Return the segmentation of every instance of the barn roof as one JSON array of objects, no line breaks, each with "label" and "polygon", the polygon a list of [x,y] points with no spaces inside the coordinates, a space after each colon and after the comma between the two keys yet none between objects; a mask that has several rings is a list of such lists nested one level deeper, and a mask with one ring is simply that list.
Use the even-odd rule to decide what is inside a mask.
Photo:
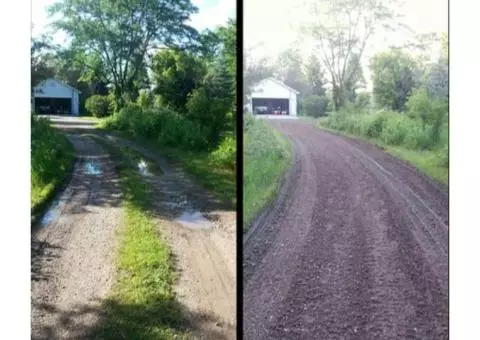
[{"label": "barn roof", "polygon": [[294,94],[298,94],[300,93],[296,90],[288,86],[282,82],[272,77],[268,77],[270,78],[266,78],[265,80],[270,80],[287,89],[290,91],[296,93]]},{"label": "barn roof", "polygon": [[77,89],[65,83],[54,78],[49,78],[40,82],[35,88],[37,88],[41,86],[43,84],[50,80],[52,80],[56,82],[61,85],[71,89],[80,94],[82,92]]}]

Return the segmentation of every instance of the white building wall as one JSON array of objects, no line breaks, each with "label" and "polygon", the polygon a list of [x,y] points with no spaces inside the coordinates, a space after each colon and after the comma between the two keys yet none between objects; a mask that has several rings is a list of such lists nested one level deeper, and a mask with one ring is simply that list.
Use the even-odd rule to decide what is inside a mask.
[{"label": "white building wall", "polygon": [[290,91],[289,106],[289,114],[292,116],[297,116],[297,101],[296,97],[297,97],[295,93],[291,92]]},{"label": "white building wall", "polygon": [[76,92],[72,90],[73,91],[72,106],[72,115],[79,115],[79,96],[78,92]]},{"label": "white building wall", "polygon": [[52,79],[49,79],[40,84],[35,90],[35,97],[40,98],[72,98],[72,89],[61,84]]},{"label": "white building wall", "polygon": [[[53,79],[47,79],[38,85],[35,89],[34,94],[35,98],[67,98],[71,99],[71,111],[72,115],[79,115],[79,93],[70,87],[66,86],[59,82]],[[34,100],[32,100],[32,108],[34,111]]]},{"label": "white building wall", "polygon": [[251,98],[269,98],[290,99],[290,91],[284,87],[268,79],[266,79],[255,86],[254,90],[251,95]]}]

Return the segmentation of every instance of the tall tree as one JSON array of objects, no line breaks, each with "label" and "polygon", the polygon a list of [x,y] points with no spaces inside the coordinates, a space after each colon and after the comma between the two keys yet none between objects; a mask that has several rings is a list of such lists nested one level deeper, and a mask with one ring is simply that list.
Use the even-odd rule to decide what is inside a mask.
[{"label": "tall tree", "polygon": [[248,96],[250,95],[255,85],[262,80],[269,77],[273,76],[274,71],[272,66],[269,63],[267,58],[254,59],[252,56],[252,50],[245,50],[243,54],[243,101],[246,105]]},{"label": "tall tree", "polygon": [[51,41],[45,37],[37,39],[32,39],[31,46],[31,89],[32,93],[35,86],[36,86],[42,81],[48,78],[53,76],[55,71],[53,66],[49,61],[52,57],[52,48]]},{"label": "tall tree", "polygon": [[206,71],[205,64],[196,56],[188,52],[170,49],[163,49],[156,54],[153,59],[152,64],[153,81],[155,88],[155,93],[161,95],[163,102],[177,109],[183,109],[187,101],[188,95],[201,84]]},{"label": "tall tree", "polygon": [[301,54],[299,50],[294,47],[291,47],[281,53],[278,57],[275,64],[275,76],[287,85],[291,87],[300,92],[301,97],[305,96],[308,92],[309,86],[307,78],[303,70],[303,62]]},{"label": "tall tree", "polygon": [[324,88],[326,82],[324,73],[320,62],[318,58],[313,54],[309,58],[307,63],[305,66],[306,75],[311,89],[311,95],[324,96],[326,91],[325,86]]},{"label": "tall tree", "polygon": [[189,0],[100,0],[96,1],[84,0],[64,0],[53,5],[50,9],[51,14],[60,14],[61,18],[54,23],[55,27],[66,32],[72,39],[73,46],[83,51],[96,53],[99,57],[106,70],[104,76],[108,82],[113,85],[115,98],[118,103],[122,103],[122,94],[132,86],[137,79],[138,73],[144,70],[145,57],[150,49],[160,46],[190,47],[197,46],[196,42],[197,32],[186,23],[192,13],[196,13],[197,9]]},{"label": "tall tree", "polygon": [[353,104],[356,100],[356,90],[366,85],[365,79],[363,73],[363,71],[359,57],[354,52],[349,61],[347,68],[346,73],[351,75],[345,83],[343,95],[344,99]]},{"label": "tall tree", "polygon": [[373,92],[376,104],[382,107],[387,107],[396,110],[403,111],[408,97],[419,83],[418,74],[418,61],[407,53],[400,50],[391,50],[389,51],[376,54],[372,59],[371,65],[373,85]]},{"label": "tall tree", "polygon": [[304,26],[304,32],[314,39],[315,51],[320,57],[329,74],[334,94],[334,106],[336,110],[345,103],[345,87],[350,85],[360,63],[349,70],[348,66],[351,59],[355,57],[361,60],[367,43],[380,25],[387,29],[394,15],[390,5],[394,2],[390,0],[322,0],[313,2],[311,11],[316,19]]}]

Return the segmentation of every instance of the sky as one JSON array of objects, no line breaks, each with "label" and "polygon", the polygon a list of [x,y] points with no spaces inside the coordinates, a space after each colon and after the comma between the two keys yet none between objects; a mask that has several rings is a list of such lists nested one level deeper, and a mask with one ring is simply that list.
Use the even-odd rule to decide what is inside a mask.
[{"label": "sky", "polygon": [[[212,29],[219,25],[225,24],[228,20],[228,18],[235,18],[236,10],[236,0],[192,0],[192,3],[198,7],[199,11],[191,17],[191,25],[200,31],[207,28]],[[32,21],[33,27],[31,36],[36,37],[44,33],[49,34],[49,28],[47,27],[50,20],[45,9],[59,0],[32,0]],[[61,31],[53,35],[54,41],[57,43],[62,43],[66,37]]]},{"label": "sky", "polygon": [[[244,48],[255,47],[250,53],[256,59],[266,57],[272,61],[284,50],[291,46],[297,46],[308,57],[312,51],[312,46],[303,40],[298,30],[298,25],[308,17],[308,7],[300,0],[281,1],[275,0],[244,0]],[[402,5],[395,12],[403,15],[402,22],[407,25],[417,33],[448,32],[448,0],[404,0]],[[365,77],[367,81],[367,88],[371,87],[368,66],[370,58],[377,52],[388,49],[390,44],[402,44],[412,37],[412,34],[405,30],[392,33],[387,33],[380,31],[370,42],[365,51],[362,60]],[[433,47],[431,57],[435,58],[440,50],[440,43]]]}]

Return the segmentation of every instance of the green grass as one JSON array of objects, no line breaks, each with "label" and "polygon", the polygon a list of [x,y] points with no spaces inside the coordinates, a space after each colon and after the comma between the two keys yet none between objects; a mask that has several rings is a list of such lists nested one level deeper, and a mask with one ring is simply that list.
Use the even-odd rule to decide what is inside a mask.
[{"label": "green grass", "polygon": [[184,168],[187,173],[195,177],[201,185],[213,192],[217,198],[224,202],[233,208],[236,206],[236,172],[234,168],[220,164],[211,157],[211,153],[198,151],[189,151],[182,149],[167,147],[162,145],[156,141],[149,140],[123,132],[115,131],[111,131],[120,136],[131,140],[148,149],[157,151],[158,153],[179,164]]},{"label": "green grass", "polygon": [[317,125],[318,127],[330,132],[343,135],[347,137],[359,139],[373,144],[379,147],[388,153],[412,165],[422,172],[428,175],[443,184],[448,186],[449,168],[441,164],[440,158],[441,158],[439,151],[427,150],[412,150],[405,147],[388,145],[377,138],[369,138],[356,135],[343,131],[332,129],[325,126],[326,119],[317,120]]},{"label": "green grass", "polygon": [[244,175],[243,186],[244,219],[243,230],[246,231],[260,211],[269,203],[275,199],[282,177],[290,166],[292,161],[292,156],[291,145],[285,137],[262,120],[256,119],[249,124],[248,128],[244,134]]},{"label": "green grass", "polygon": [[71,171],[75,156],[73,146],[64,134],[50,126],[47,120],[36,117],[32,117],[31,126],[31,212],[33,217],[41,211],[54,195],[57,189],[64,181],[68,176]]},{"label": "green grass", "polygon": [[147,185],[141,178],[136,169],[137,155],[131,149],[116,147],[101,137],[91,136],[108,151],[114,160],[121,178],[124,197],[124,223],[120,234],[121,238],[117,256],[117,278],[110,296],[104,305],[106,316],[106,322],[95,336],[105,339],[188,339],[188,334],[185,327],[185,320],[174,294],[174,286],[176,278],[171,250],[162,240],[157,231],[157,227],[151,213],[152,197]]}]

